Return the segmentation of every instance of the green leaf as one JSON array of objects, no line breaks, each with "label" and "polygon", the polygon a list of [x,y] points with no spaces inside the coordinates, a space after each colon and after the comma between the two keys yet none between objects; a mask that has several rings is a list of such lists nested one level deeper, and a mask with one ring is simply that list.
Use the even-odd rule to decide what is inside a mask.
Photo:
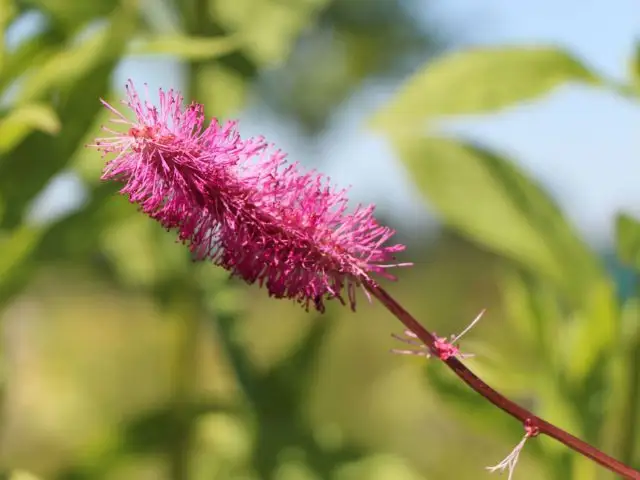
[{"label": "green leaf", "polygon": [[634,88],[636,94],[640,95],[640,42],[637,42],[635,50],[633,55],[630,61],[629,69],[630,77],[630,82]]},{"label": "green leaf", "polygon": [[40,477],[38,477],[35,475],[29,472],[22,470],[14,470],[11,474],[9,478],[11,480],[39,480]]},{"label": "green leaf", "polygon": [[122,209],[110,208],[113,202],[108,202],[114,191],[114,186],[109,184],[100,184],[92,193],[90,201],[79,211],[60,219],[42,229],[35,230],[24,226],[5,238],[4,245],[0,240],[0,253],[5,254],[4,248],[9,246],[6,258],[0,254],[0,272],[4,272],[0,279],[0,305],[4,304],[26,286],[39,265],[50,262],[69,261],[86,262],[88,256],[96,252],[98,242],[106,227],[122,217]]},{"label": "green leaf", "polygon": [[252,60],[263,65],[273,64],[281,61],[288,56],[298,37],[304,29],[310,28],[321,11],[329,2],[325,0],[316,0],[277,2],[270,0],[210,0],[215,18],[230,31],[236,32],[242,36],[243,44],[243,49]]},{"label": "green leaf", "polygon": [[624,213],[618,215],[616,219],[616,237],[617,255],[622,262],[640,271],[640,222],[632,217]]},{"label": "green leaf", "polygon": [[517,47],[472,49],[454,53],[431,62],[404,85],[396,98],[373,118],[372,125],[375,129],[390,131],[423,130],[424,121],[439,116],[493,111],[526,100],[530,100],[546,93],[558,86],[570,81],[579,81],[599,84],[597,77],[571,55],[555,48],[542,46],[527,48]]},{"label": "green leaf", "polygon": [[21,265],[22,261],[30,255],[32,251],[37,245],[43,234],[42,229],[26,226],[22,226],[16,230],[0,236],[0,283],[4,283],[11,275],[16,267]]},{"label": "green leaf", "polygon": [[[40,10],[45,12],[58,24],[67,31],[72,31],[82,27],[88,22],[97,18],[106,16],[117,8],[120,3],[124,3],[117,0],[94,0],[86,2],[85,1],[53,0],[29,0],[28,3]],[[129,3],[138,3],[134,0]]]},{"label": "green leaf", "polygon": [[4,71],[6,50],[6,37],[5,33],[8,26],[17,13],[17,9],[13,0],[0,0],[0,72]]},{"label": "green leaf", "polygon": [[236,416],[245,413],[233,405],[216,400],[196,402],[192,401],[183,406],[183,412],[178,412],[175,405],[167,405],[140,415],[123,428],[124,444],[124,450],[129,453],[145,453],[161,451],[165,451],[170,448],[176,433],[180,431],[185,421],[194,425],[200,417],[213,413],[224,414]]},{"label": "green leaf", "polygon": [[425,372],[431,389],[435,390],[444,404],[466,423],[470,424],[479,431],[491,431],[493,436],[500,437],[507,439],[514,438],[521,434],[522,426],[518,421],[510,417],[486,400],[482,396],[463,383],[460,379],[438,362],[429,361],[426,365]]},{"label": "green leaf", "polygon": [[102,28],[88,39],[84,39],[52,55],[24,80],[16,97],[17,103],[23,103],[43,98],[47,94],[54,88],[72,85],[93,70],[106,63],[114,60],[123,52],[118,46],[119,42],[114,42],[114,33],[121,31],[120,27],[112,23]]},{"label": "green leaf", "polygon": [[[32,199],[36,196],[54,175],[67,166],[76,151],[82,147],[82,142],[93,125],[95,117],[103,108],[97,99],[108,95],[111,75],[135,28],[135,22],[130,11],[122,9],[110,19],[107,37],[103,39],[102,50],[93,52],[94,55],[103,57],[100,61],[93,59],[91,68],[73,83],[58,91],[56,102],[58,116],[64,128],[64,135],[53,137],[37,132],[33,133],[7,156],[0,167],[0,194],[11,208],[7,210],[3,223],[5,228],[14,228],[21,220]],[[39,83],[46,90],[51,87],[45,83]]]},{"label": "green leaf", "polygon": [[[193,265],[188,250],[177,244],[174,236],[169,234],[155,222],[142,215],[137,215],[134,208],[128,208],[130,215],[126,218],[108,225],[102,225],[102,235],[97,240],[97,244],[105,257],[109,261],[123,286],[130,288],[151,288],[157,285],[188,274]],[[117,199],[123,206],[131,207],[124,199]],[[161,263],[157,260],[162,257]]]},{"label": "green leaf", "polygon": [[398,136],[391,139],[401,158],[420,190],[441,216],[442,220],[482,246],[517,262],[531,272],[552,281],[578,303],[584,301],[582,294],[594,280],[602,275],[601,267],[596,258],[567,222],[557,206],[534,181],[526,176],[510,162],[480,147],[440,138]]},{"label": "green leaf", "polygon": [[31,37],[21,42],[15,50],[11,52],[6,52],[5,57],[0,73],[0,90],[6,89],[14,81],[29,69],[40,65],[59,52],[63,37],[49,25],[42,31],[36,33]]},{"label": "green leaf", "polygon": [[192,37],[180,35],[173,35],[171,36],[156,36],[147,38],[136,44],[131,51],[132,54],[163,54],[176,55],[182,59],[194,61],[209,60],[225,55],[237,49],[239,45],[238,37]]},{"label": "green leaf", "polygon": [[515,334],[518,341],[517,347],[522,359],[527,363],[521,367],[552,377],[557,374],[559,370],[556,359],[557,341],[560,325],[564,319],[559,304],[557,292],[548,282],[541,281],[535,277],[510,269],[500,281],[500,289],[502,296],[502,304],[509,327]]},{"label": "green leaf", "polygon": [[[310,390],[314,377],[314,370],[319,360],[328,335],[335,323],[334,318],[324,316],[315,318],[309,329],[296,347],[284,358],[273,366],[263,378],[263,387],[266,393],[265,397],[284,395],[291,401],[302,401],[304,395]],[[280,390],[286,390],[285,394]]]},{"label": "green leaf", "polygon": [[30,132],[36,130],[53,135],[59,132],[61,125],[56,113],[50,106],[39,103],[31,103],[20,106],[15,109],[10,111],[6,117],[0,119],[0,154],[9,151],[19,144]]},{"label": "green leaf", "polygon": [[557,337],[563,339],[563,348],[556,351],[560,360],[567,385],[573,388],[582,387],[586,377],[593,373],[596,366],[615,344],[617,336],[619,313],[611,282],[608,278],[604,278],[599,281],[594,282],[584,292],[583,308],[571,311],[571,320],[562,324]]}]

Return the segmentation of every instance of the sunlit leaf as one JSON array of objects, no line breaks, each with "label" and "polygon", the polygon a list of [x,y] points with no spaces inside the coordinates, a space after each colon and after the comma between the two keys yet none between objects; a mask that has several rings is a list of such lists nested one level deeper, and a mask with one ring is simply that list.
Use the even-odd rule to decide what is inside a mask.
[{"label": "sunlit leaf", "polygon": [[568,223],[557,206],[534,181],[528,178],[510,162],[481,147],[440,138],[398,136],[392,138],[392,142],[417,186],[445,222],[483,246],[517,262],[531,272],[552,280],[578,302],[582,302],[582,295],[591,282],[602,274],[598,261]]},{"label": "sunlit leaf", "polygon": [[97,18],[106,16],[116,9],[121,2],[120,0],[98,0],[86,1],[52,0],[27,0],[27,3],[47,13],[59,24],[68,30],[73,30],[82,27],[85,23]]},{"label": "sunlit leaf", "polygon": [[134,209],[130,209],[132,215],[116,223],[109,225],[103,225],[103,232],[96,246],[100,248],[120,278],[124,286],[138,288],[144,287],[151,288],[159,282],[167,281],[187,272],[192,266],[187,250],[176,244],[175,236],[168,233],[156,223],[142,215],[137,215]]},{"label": "sunlit leaf", "polygon": [[175,35],[173,36],[157,36],[144,39],[138,42],[131,50],[131,54],[162,54],[175,55],[186,60],[210,60],[229,53],[236,49],[240,43],[237,37],[192,37]]},{"label": "sunlit leaf", "polygon": [[636,92],[640,95],[640,42],[636,42],[635,50],[633,55],[630,60],[629,70],[630,74],[630,79]]},{"label": "sunlit leaf", "polygon": [[106,229],[110,226],[120,222],[131,214],[127,208],[130,205],[124,205],[114,199],[116,189],[114,185],[108,184],[100,184],[90,192],[88,201],[77,211],[57,220],[47,228],[43,241],[35,255],[38,262],[50,262],[56,259],[63,259],[70,262],[85,261],[92,254],[97,254],[100,249],[100,243]]},{"label": "sunlit leaf", "polygon": [[617,253],[620,260],[626,264],[640,271],[640,222],[627,214],[619,214],[616,219],[616,237]]},{"label": "sunlit leaf", "polygon": [[37,480],[41,477],[39,477],[29,472],[22,470],[15,470],[9,475],[9,480]]},{"label": "sunlit leaf", "polygon": [[238,33],[242,37],[243,49],[252,59],[261,64],[272,64],[283,60],[290,52],[295,42],[302,31],[310,26],[323,7],[327,4],[329,0],[310,0],[290,2],[275,2],[268,0],[235,0],[231,2],[227,0],[212,0],[213,14],[220,22],[225,24],[230,31]]},{"label": "sunlit leaf", "polygon": [[245,101],[248,91],[251,87],[251,82],[248,82],[244,75],[235,69],[223,64],[219,62],[204,64],[193,73],[196,84],[196,88],[198,92],[198,99],[205,107],[207,114],[221,118],[229,117],[236,114]]},{"label": "sunlit leaf", "polygon": [[[36,271],[38,265],[53,262],[66,261],[71,262],[78,261],[85,262],[98,251],[99,240],[107,226],[120,220],[123,216],[122,209],[118,208],[118,204],[107,200],[113,195],[114,187],[109,184],[101,184],[91,192],[91,199],[80,210],[58,220],[40,230],[25,229],[24,237],[29,241],[23,246],[26,250],[12,259],[13,253],[8,250],[6,262],[6,269],[9,274],[0,278],[0,304],[4,303],[17,294],[27,285],[31,277]],[[18,236],[15,242],[19,244],[25,240]]]},{"label": "sunlit leaf", "polygon": [[559,334],[559,338],[563,338],[563,348],[558,350],[558,354],[563,358],[565,377],[575,385],[579,385],[585,378],[593,373],[597,365],[613,346],[618,335],[619,308],[612,293],[613,287],[610,280],[604,279],[594,282],[584,293],[584,305],[581,310],[573,312],[571,322],[566,324]]},{"label": "sunlit leaf", "polygon": [[17,9],[13,0],[0,0],[0,72],[2,72],[5,64],[6,46],[5,44],[6,38],[5,32],[7,27],[17,12]]},{"label": "sunlit leaf", "polygon": [[235,405],[217,401],[208,402],[192,402],[183,406],[182,414],[178,415],[174,405],[164,406],[154,411],[144,413],[125,426],[123,434],[126,452],[144,453],[164,451],[171,446],[174,436],[180,429],[182,424],[186,422],[193,424],[202,416],[214,413],[232,415],[240,414],[242,412]]},{"label": "sunlit leaf", "polygon": [[121,54],[121,49],[117,47],[120,42],[114,40],[114,33],[120,30],[119,26],[112,24],[101,28],[87,39],[83,39],[51,56],[21,83],[19,91],[16,96],[16,102],[22,103],[39,99],[56,87],[69,86],[99,66],[114,60]]},{"label": "sunlit leaf", "polygon": [[232,312],[218,312],[214,307],[209,310],[211,317],[212,324],[216,328],[217,338],[224,353],[229,362],[239,386],[242,392],[251,406],[255,407],[261,393],[259,384],[260,382],[260,375],[257,368],[247,350],[243,345],[238,333],[237,328],[238,321],[239,316]]},{"label": "sunlit leaf", "polygon": [[14,231],[0,235],[0,282],[6,281],[12,273],[13,269],[21,263],[24,258],[31,254],[32,250],[35,248],[43,233],[41,229],[27,226],[23,226]]},{"label": "sunlit leaf", "polygon": [[0,71],[0,91],[6,88],[21,75],[31,68],[45,62],[50,57],[59,53],[64,38],[50,26],[46,26],[43,30],[36,33],[31,37],[21,42],[16,49],[10,52],[6,52],[3,67]]},{"label": "sunlit leaf", "polygon": [[429,387],[436,391],[444,405],[464,421],[481,431],[491,431],[496,438],[509,438],[518,436],[522,428],[518,421],[511,418],[463,383],[451,372],[437,361],[428,361],[425,371]]},{"label": "sunlit leaf", "polygon": [[558,326],[562,318],[559,305],[559,299],[556,291],[543,281],[539,281],[534,277],[517,272],[510,272],[504,275],[500,284],[505,315],[511,329],[523,345],[519,349],[526,348],[526,358],[531,359],[531,363],[535,364],[538,370],[556,372],[553,352],[557,346]]},{"label": "sunlit leaf", "polygon": [[4,118],[0,118],[0,154],[9,151],[21,142],[31,131],[36,130],[50,134],[54,134],[58,132],[61,126],[55,111],[50,106],[39,103],[33,103],[20,106],[10,111]]},{"label": "sunlit leaf", "polygon": [[[135,28],[135,19],[131,19],[131,11],[120,10],[112,17],[106,38],[101,33],[97,36],[102,39],[101,50],[92,53],[102,60],[91,60],[92,68],[88,69],[73,83],[58,91],[56,106],[59,119],[63,127],[64,135],[53,137],[37,132],[31,133],[27,139],[5,157],[5,161],[0,166],[0,194],[11,207],[4,219],[4,227],[12,228],[19,223],[30,203],[55,174],[65,167],[72,158],[75,151],[82,147],[82,142],[94,123],[95,116],[104,109],[97,99],[106,95],[110,89],[110,77]],[[41,95],[52,86],[44,82],[38,82],[38,91]],[[71,66],[72,71],[78,74],[77,66]],[[52,76],[50,81],[57,82]],[[89,53],[83,50],[83,56]],[[87,101],[90,97],[96,101]],[[50,74],[55,70],[48,70]]]},{"label": "sunlit leaf", "polygon": [[604,406],[603,410],[607,413],[603,432],[605,451],[616,452],[617,458],[626,463],[633,464],[634,453],[634,447],[637,442],[638,425],[628,419],[634,418],[640,394],[640,342],[640,301],[635,298],[625,303],[620,314],[621,320],[621,333],[614,349],[609,352],[608,357],[609,369],[607,373],[608,387],[605,391]]},{"label": "sunlit leaf", "polygon": [[374,117],[372,125],[376,128],[388,132],[410,130],[416,132],[424,131],[427,120],[431,120],[437,116],[493,111],[516,103],[535,98],[566,82],[575,81],[597,83],[598,79],[581,63],[571,55],[555,48],[542,46],[529,48],[517,47],[483,48],[465,50],[447,55],[428,64],[402,87],[397,96]]},{"label": "sunlit leaf", "polygon": [[[584,427],[575,408],[569,405],[577,398],[585,398],[579,408],[583,410],[590,404],[594,394],[588,381],[598,374],[598,362],[609,352],[615,340],[617,313],[609,284],[594,282],[586,294],[582,308],[568,311],[557,291],[549,283],[527,275],[512,275],[506,276],[501,284],[506,315],[510,324],[510,329],[520,333],[517,346],[518,358],[524,359],[524,366],[514,362],[502,361],[504,372],[500,372],[501,362],[496,362],[496,384],[505,381],[511,385],[518,385],[518,380],[508,381],[509,367],[521,368],[519,373],[541,402],[540,413],[545,413],[553,422],[561,422],[564,427],[577,434]],[[589,419],[598,422],[594,414]],[[490,348],[485,356],[492,355]],[[558,339],[562,339],[560,349]]]},{"label": "sunlit leaf", "polygon": [[286,385],[288,389],[287,396],[292,401],[301,400],[314,378],[314,370],[320,357],[327,336],[334,324],[331,318],[325,315],[321,318],[317,317],[298,345],[294,348],[288,356],[273,366],[267,375],[265,389],[270,384],[274,385],[274,394],[278,395],[283,392],[277,392],[278,388]]}]

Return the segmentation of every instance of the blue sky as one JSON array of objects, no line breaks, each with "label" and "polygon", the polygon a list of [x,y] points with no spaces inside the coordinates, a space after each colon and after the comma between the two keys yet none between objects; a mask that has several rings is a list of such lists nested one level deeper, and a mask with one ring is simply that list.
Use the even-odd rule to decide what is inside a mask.
[{"label": "blue sky", "polygon": [[[480,139],[512,154],[513,158],[545,184],[562,204],[571,219],[594,245],[611,243],[613,214],[621,209],[640,215],[640,111],[639,104],[620,99],[612,93],[578,86],[566,86],[538,102],[483,119],[458,121],[450,128]],[[640,35],[640,3],[636,0],[540,0],[534,1],[494,0],[481,2],[465,0],[404,0],[407,7],[432,19],[435,13],[458,42],[457,49],[467,45],[553,43],[569,50],[601,74],[616,81],[625,81],[629,61]],[[308,145],[291,125],[276,124],[258,101],[241,116],[244,134],[265,134],[298,161],[324,159],[323,168],[339,184],[352,185],[352,194],[359,201],[376,201],[385,212],[400,212],[413,225],[430,224],[433,218],[402,170],[386,141],[365,130],[365,122],[393,93],[393,88],[369,85],[354,96],[336,113],[331,127],[315,145]],[[116,82],[122,85],[129,76],[137,83],[148,82],[152,91],[159,87],[181,87],[180,70],[163,59],[125,61],[119,69]],[[67,175],[41,200],[39,210],[50,214],[74,203],[79,191]]]}]

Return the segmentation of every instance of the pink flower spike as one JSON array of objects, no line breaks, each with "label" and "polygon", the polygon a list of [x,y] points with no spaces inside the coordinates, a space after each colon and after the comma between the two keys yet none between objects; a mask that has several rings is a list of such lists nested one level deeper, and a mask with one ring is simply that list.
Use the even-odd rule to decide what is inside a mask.
[{"label": "pink flower spike", "polygon": [[527,440],[536,436],[539,434],[539,430],[530,419],[527,419],[524,424],[525,434],[521,440],[507,456],[506,458],[496,465],[491,467],[485,467],[492,473],[497,471],[504,472],[506,469],[508,472],[508,480],[512,480],[517,463],[519,459],[519,456]]},{"label": "pink flower spike", "polygon": [[102,179],[122,183],[120,193],[168,230],[174,230],[179,240],[189,247],[196,260],[208,260],[251,284],[256,283],[266,288],[270,296],[291,299],[324,312],[326,300],[337,299],[355,309],[357,288],[366,284],[376,284],[371,275],[394,279],[387,269],[411,264],[394,262],[396,253],[405,249],[402,244],[384,246],[396,232],[377,223],[373,215],[374,206],[358,207],[348,214],[346,191],[332,188],[327,178],[313,171],[303,172],[296,163],[287,163],[285,154],[271,146],[261,137],[243,139],[238,132],[236,122],[219,123],[216,119],[206,120],[203,106],[196,103],[183,107],[183,97],[176,92],[160,90],[158,108],[141,98],[130,80],[127,85],[127,106],[135,117],[132,121],[108,103],[101,101],[113,115],[112,125],[125,125],[126,131],[103,127],[106,135],[90,145],[106,155],[113,155],[104,168]]},{"label": "pink flower spike", "polygon": [[456,336],[453,335],[449,338],[436,336],[433,348],[434,352],[430,351],[430,349],[420,341],[415,333],[409,330],[403,332],[406,337],[403,337],[392,333],[392,337],[404,343],[417,347],[419,348],[406,350],[398,349],[392,349],[391,352],[398,354],[423,356],[429,359],[432,354],[444,361],[452,357],[457,357],[461,359],[472,358],[474,354],[461,353],[458,346],[454,344],[463,336],[470,331],[473,326],[482,318],[486,310],[484,308],[465,329],[461,333]]}]

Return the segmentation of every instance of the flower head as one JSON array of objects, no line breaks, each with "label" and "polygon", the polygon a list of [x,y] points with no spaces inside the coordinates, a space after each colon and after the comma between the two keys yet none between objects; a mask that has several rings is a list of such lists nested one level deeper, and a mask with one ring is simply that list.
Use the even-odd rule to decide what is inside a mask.
[{"label": "flower head", "polygon": [[208,259],[249,283],[264,285],[272,297],[292,299],[323,312],[325,300],[335,298],[355,308],[355,288],[371,280],[371,273],[394,279],[386,270],[390,267],[410,264],[393,264],[394,254],[404,249],[403,245],[384,246],[395,232],[390,228],[378,225],[373,216],[374,206],[360,207],[348,214],[346,192],[331,187],[327,178],[316,172],[302,172],[296,163],[286,163],[285,154],[272,148],[262,137],[241,139],[235,122],[220,123],[214,118],[206,125],[203,106],[195,102],[183,108],[181,95],[171,90],[159,94],[159,109],[140,98],[130,81],[127,85],[128,100],[124,104],[132,110],[136,118],[132,121],[106,102],[101,101],[113,114],[112,122],[129,127],[125,132],[104,128],[110,135],[96,140],[93,145],[105,155],[116,154],[105,166],[102,178],[123,183],[121,191],[146,214],[160,223],[168,230],[177,230],[179,240],[188,245],[197,260]]}]

